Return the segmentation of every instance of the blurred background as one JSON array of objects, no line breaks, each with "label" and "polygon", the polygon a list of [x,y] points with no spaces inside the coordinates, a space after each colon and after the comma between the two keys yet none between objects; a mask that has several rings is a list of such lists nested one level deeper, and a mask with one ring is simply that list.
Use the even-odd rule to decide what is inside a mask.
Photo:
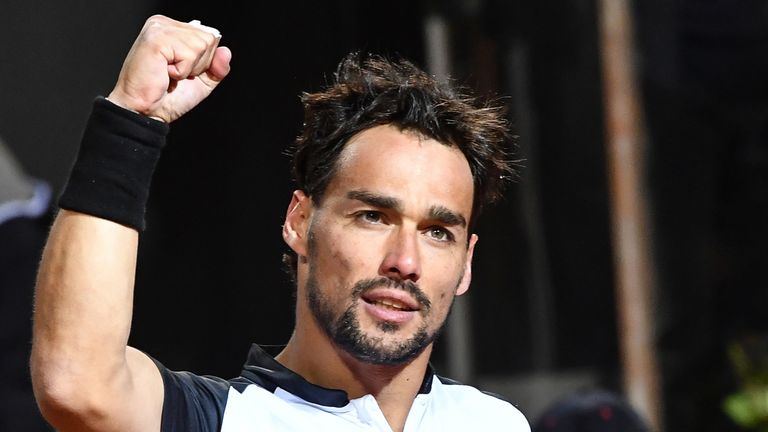
[{"label": "blurred background", "polygon": [[[186,22],[195,18],[219,29],[234,54],[231,75],[203,105],[173,124],[166,150],[156,172],[140,252],[131,344],[155,357],[171,368],[227,377],[238,375],[250,343],[279,346],[287,341],[293,324],[293,289],[282,269],[280,228],[293,185],[285,152],[302,125],[299,95],[328,83],[338,61],[351,49],[405,57],[440,76],[446,75],[488,97],[502,97],[517,135],[517,155],[525,167],[503,201],[480,219],[472,290],[459,304],[433,358],[438,372],[496,392],[515,403],[533,423],[550,403],[580,388],[600,387],[652,405],[637,407],[664,431],[742,431],[765,427],[768,408],[752,402],[768,395],[768,359],[765,347],[768,294],[768,0],[647,0],[631,3],[623,29],[633,38],[623,47],[639,110],[624,117],[637,127],[636,158],[621,166],[611,158],[616,123],[609,120],[614,100],[604,70],[614,60],[607,45],[620,39],[601,36],[605,0],[556,1],[478,0],[364,2],[350,1],[214,2],[201,8],[182,1],[54,2],[10,0],[0,4],[0,136],[29,179],[47,182],[55,198],[64,184],[93,98],[111,91],[123,59],[147,16],[158,12]],[[635,169],[640,176],[629,185],[640,219],[635,238],[648,262],[633,267],[644,304],[621,294],[633,276],[621,267],[622,250],[616,179]],[[639,330],[651,339],[641,347],[652,366],[634,374],[626,341]],[[28,328],[31,306],[18,307],[3,299],[3,315]],[[2,279],[2,299],[30,297],[31,285],[13,287]],[[2,327],[3,356],[10,352],[16,334]],[[2,405],[16,394],[0,377]],[[625,317],[628,309],[648,318],[639,325]],[[650,389],[650,396],[634,397],[628,386]],[[21,250],[6,242],[0,249]]]}]

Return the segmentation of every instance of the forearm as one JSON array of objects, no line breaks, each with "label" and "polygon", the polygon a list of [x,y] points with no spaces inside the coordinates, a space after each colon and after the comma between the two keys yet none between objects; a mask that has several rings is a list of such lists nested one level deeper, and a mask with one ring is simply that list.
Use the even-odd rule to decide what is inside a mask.
[{"label": "forearm", "polygon": [[94,388],[103,388],[108,383],[114,383],[118,375],[125,372],[125,355],[131,320],[133,291],[138,235],[137,231],[113,222],[77,212],[62,210],[54,223],[42,259],[36,291],[32,361],[32,375],[36,390],[57,398],[77,389],[88,389],[92,381]]},{"label": "forearm", "polygon": [[153,360],[127,345],[131,322],[133,294],[139,232],[144,229],[144,216],[152,175],[165,141],[169,123],[193,108],[208,95],[229,72],[230,50],[218,46],[220,36],[212,28],[179,22],[160,15],[148,19],[125,60],[110,101],[98,97],[82,139],[77,159],[59,203],[61,210],[50,232],[39,271],[36,292],[31,369],[35,396],[47,420],[60,431],[148,431],[160,429],[164,393],[162,379]]},{"label": "forearm", "polygon": [[[133,293],[139,231],[144,227],[144,213],[153,171],[165,141],[168,126],[118,107],[102,99],[97,99],[84,134],[76,162],[59,203],[62,208],[53,225],[44,251],[37,282],[31,372],[38,402],[49,420],[78,414],[99,412],[102,403],[134,386],[135,365],[126,354],[131,322]],[[99,415],[81,416],[85,420]]]}]

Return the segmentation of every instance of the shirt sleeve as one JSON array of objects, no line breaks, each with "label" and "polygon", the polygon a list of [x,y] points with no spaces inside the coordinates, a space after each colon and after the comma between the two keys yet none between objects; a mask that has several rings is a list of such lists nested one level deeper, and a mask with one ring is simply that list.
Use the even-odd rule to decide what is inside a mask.
[{"label": "shirt sleeve", "polygon": [[209,376],[201,376],[188,372],[171,371],[155,360],[162,377],[164,385],[164,398],[162,414],[161,432],[184,432],[191,431],[212,432],[221,430],[223,417],[230,385],[228,381],[221,378]]}]

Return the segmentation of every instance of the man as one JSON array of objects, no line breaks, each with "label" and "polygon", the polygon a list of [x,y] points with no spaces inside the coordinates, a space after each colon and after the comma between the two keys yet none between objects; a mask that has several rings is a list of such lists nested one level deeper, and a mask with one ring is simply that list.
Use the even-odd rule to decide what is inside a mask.
[{"label": "man", "polygon": [[38,277],[31,375],[41,411],[61,431],[244,430],[500,430],[529,431],[527,421],[510,403],[436,376],[428,364],[433,341],[445,321],[455,295],[463,294],[470,286],[472,253],[478,238],[469,231],[483,205],[498,197],[504,178],[511,171],[504,151],[505,125],[495,108],[476,106],[406,62],[391,63],[375,57],[364,61],[349,57],[338,67],[337,82],[324,91],[304,96],[306,123],[295,147],[295,173],[299,188],[293,193],[282,230],[297,287],[296,327],[285,349],[273,359],[254,345],[240,377],[230,380],[170,371],[143,353],[126,346],[129,332],[138,232],[142,227],[150,179],[170,123],[200,103],[229,72],[230,50],[219,46],[218,32],[197,22],[182,23],[158,15],[148,20],[126,58],[115,88],[106,99],[96,100],[70,180],[59,201],[62,209],[53,225]]}]

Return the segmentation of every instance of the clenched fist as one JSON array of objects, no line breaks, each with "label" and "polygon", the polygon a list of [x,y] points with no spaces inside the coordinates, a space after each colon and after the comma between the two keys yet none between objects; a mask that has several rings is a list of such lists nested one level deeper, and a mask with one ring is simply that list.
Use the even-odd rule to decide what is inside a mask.
[{"label": "clenched fist", "polygon": [[232,54],[228,48],[219,46],[220,36],[217,30],[202,25],[196,21],[188,23],[180,22],[157,14],[148,19],[134,43],[124,62],[117,82],[108,99],[117,105],[169,123],[185,114],[210,94],[223,78],[229,73]]}]

